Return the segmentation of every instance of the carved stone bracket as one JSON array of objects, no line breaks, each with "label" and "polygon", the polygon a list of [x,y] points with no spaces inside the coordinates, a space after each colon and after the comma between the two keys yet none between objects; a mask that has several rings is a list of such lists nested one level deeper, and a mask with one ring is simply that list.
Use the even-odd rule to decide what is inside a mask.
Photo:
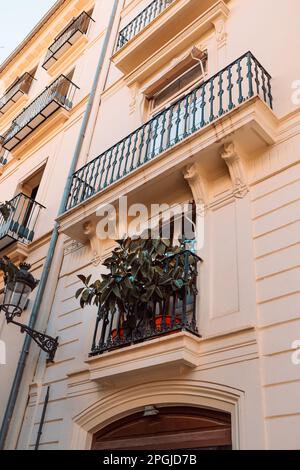
[{"label": "carved stone bracket", "polygon": [[230,143],[225,144],[223,149],[220,154],[222,159],[225,161],[228,167],[233,187],[233,195],[237,198],[244,198],[247,194],[249,192],[249,188],[247,183],[246,176],[242,160],[236,150],[235,146],[233,142],[228,142]]},{"label": "carved stone bracket", "polygon": [[183,174],[185,179],[188,183],[191,189],[195,203],[201,205],[208,206],[208,193],[207,182],[201,171],[199,164],[195,163],[194,164],[186,168]]}]

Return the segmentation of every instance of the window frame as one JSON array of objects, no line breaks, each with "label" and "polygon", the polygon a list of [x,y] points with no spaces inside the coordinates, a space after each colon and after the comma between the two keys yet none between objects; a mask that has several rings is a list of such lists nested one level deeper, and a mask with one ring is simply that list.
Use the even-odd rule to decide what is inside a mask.
[{"label": "window frame", "polygon": [[180,99],[187,95],[197,86],[201,86],[201,84],[205,82],[205,80],[208,75],[208,57],[206,53],[206,57],[203,64],[204,70],[204,76],[202,72],[199,77],[193,80],[184,87],[170,97],[165,100],[158,106],[154,107],[155,100],[155,96],[160,93],[165,89],[177,81],[181,79],[194,68],[200,65],[196,59],[195,62],[196,64],[190,67],[180,74],[170,83],[164,86],[150,97],[147,98],[148,106],[148,115],[151,120],[165,109],[171,106],[175,103]]}]

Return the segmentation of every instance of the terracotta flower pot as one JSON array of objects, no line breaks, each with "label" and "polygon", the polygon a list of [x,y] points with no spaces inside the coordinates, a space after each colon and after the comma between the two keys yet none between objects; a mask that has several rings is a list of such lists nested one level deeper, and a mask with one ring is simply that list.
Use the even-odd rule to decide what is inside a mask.
[{"label": "terracotta flower pot", "polygon": [[[165,326],[168,328],[170,328],[172,324],[172,318],[170,315],[166,315],[164,318],[162,315],[155,317],[155,325],[157,330],[160,330],[163,322],[163,318],[165,321]],[[180,320],[177,318],[175,318],[175,325],[180,323]]]},{"label": "terracotta flower pot", "polygon": [[[171,315],[166,315],[164,318],[161,314],[155,318],[155,325],[156,331],[160,331],[161,330],[161,326],[163,322],[163,318],[165,320],[165,324],[166,328],[170,328],[172,324],[172,319]],[[111,333],[111,336],[112,340],[116,339],[117,337],[120,339],[124,339],[124,328],[120,328],[119,330],[119,334],[118,336],[118,331],[117,329],[113,329]],[[175,321],[175,325],[181,324],[180,323],[180,319],[176,318]]]},{"label": "terracotta flower pot", "polygon": [[[118,334],[118,330],[117,329],[113,329],[111,333],[111,335],[112,339],[113,339],[117,338]],[[124,338],[124,328],[120,328],[119,331],[119,338],[122,339]]]}]

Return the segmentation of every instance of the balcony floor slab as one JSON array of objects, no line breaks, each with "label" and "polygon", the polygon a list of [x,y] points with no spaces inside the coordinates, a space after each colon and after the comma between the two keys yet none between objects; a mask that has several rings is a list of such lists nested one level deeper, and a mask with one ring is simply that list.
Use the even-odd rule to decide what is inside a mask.
[{"label": "balcony floor slab", "polygon": [[97,381],[105,381],[117,378],[119,376],[125,374],[128,378],[128,374],[150,374],[152,370],[156,372],[160,367],[195,368],[198,364],[198,349],[202,339],[187,332],[178,332],[124,348],[120,348],[110,352],[88,359],[86,362],[88,366],[90,375],[90,380]]}]

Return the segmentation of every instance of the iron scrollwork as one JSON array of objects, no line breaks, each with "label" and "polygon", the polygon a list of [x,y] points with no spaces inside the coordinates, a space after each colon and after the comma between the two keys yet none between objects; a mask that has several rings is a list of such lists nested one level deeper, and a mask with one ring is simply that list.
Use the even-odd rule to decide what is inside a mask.
[{"label": "iron scrollwork", "polygon": [[7,322],[15,325],[20,327],[21,333],[27,333],[38,345],[42,350],[48,354],[48,360],[53,363],[54,358],[58,345],[58,337],[54,338],[48,335],[35,330],[26,325],[20,323],[13,320],[9,321],[7,317]]}]

